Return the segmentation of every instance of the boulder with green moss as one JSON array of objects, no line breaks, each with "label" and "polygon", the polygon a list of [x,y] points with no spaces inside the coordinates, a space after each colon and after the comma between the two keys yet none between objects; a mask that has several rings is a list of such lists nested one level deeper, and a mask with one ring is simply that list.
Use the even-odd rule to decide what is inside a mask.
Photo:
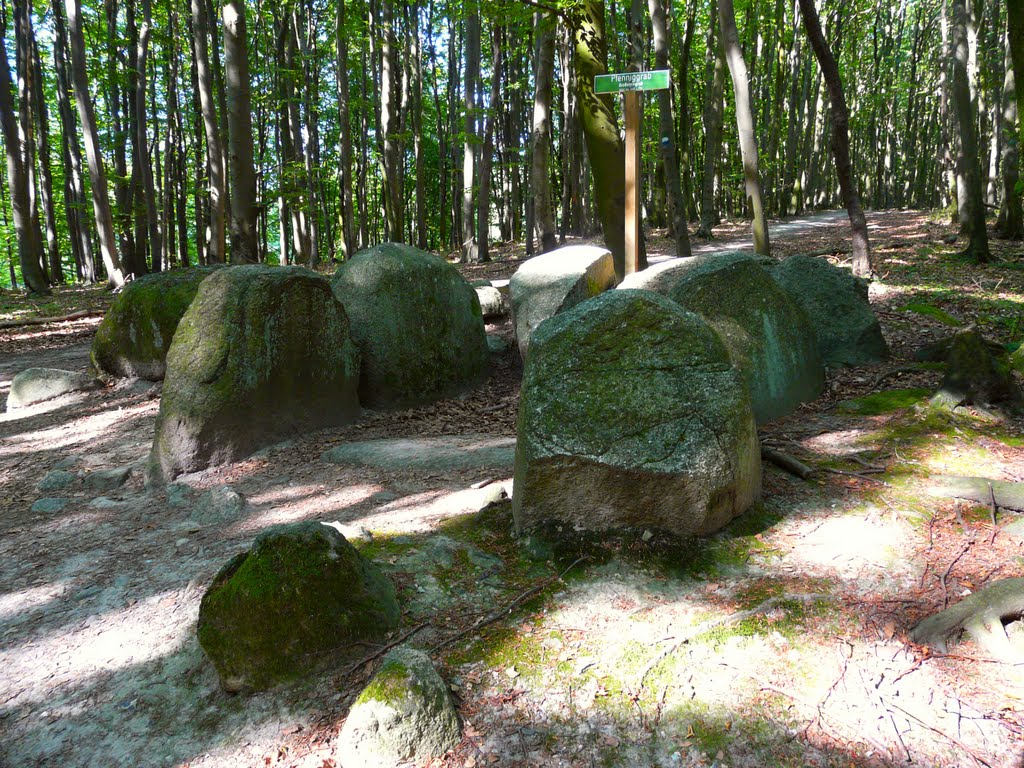
[{"label": "boulder with green moss", "polygon": [[701,318],[656,293],[616,289],[546,320],[534,333],[522,383],[514,476],[513,515],[519,532],[537,527],[606,531],[629,528],[655,528],[679,535],[704,534],[717,530],[747,509],[760,493],[760,453],[749,395],[717,333]]},{"label": "boulder with green moss", "polygon": [[422,763],[441,756],[456,746],[462,738],[460,722],[444,682],[425,653],[402,646],[390,652],[385,658],[383,665],[354,703],[339,736],[337,756],[343,767],[369,766],[386,767]]},{"label": "boulder with green moss", "polygon": [[612,255],[607,249],[595,246],[580,245],[564,247],[532,258],[522,264],[510,280],[509,291],[513,324],[521,356],[525,361],[533,332],[545,320],[605,291],[615,287],[617,281]]},{"label": "boulder with green moss", "polygon": [[819,352],[825,364],[831,366],[852,366],[881,362],[889,359],[889,351],[878,320],[869,303],[867,281],[823,259],[805,255],[792,255],[771,270],[771,274],[796,303],[806,312],[816,330]]},{"label": "boulder with green moss", "polygon": [[358,352],[348,336],[349,322],[328,281],[303,268],[249,265],[220,269],[204,281],[179,326],[167,356],[167,371],[148,468],[149,483],[167,482],[181,474],[239,460],[261,448],[299,434],[353,421],[360,411],[356,391],[359,367]]},{"label": "boulder with green moss", "polygon": [[946,360],[946,370],[942,384],[931,400],[931,405],[941,410],[952,409],[962,405],[1005,405],[1014,411],[1020,411],[1024,405],[1024,394],[1012,375],[1009,365],[1000,357],[994,354],[991,346],[973,324],[957,333],[951,338]]},{"label": "boulder with green moss", "polygon": [[96,372],[116,377],[135,377],[153,381],[163,380],[165,373],[165,360],[178,324],[196,295],[200,283],[214,271],[217,267],[202,267],[149,274],[128,283],[114,301],[98,327],[91,350],[91,363]]},{"label": "boulder with green moss", "polygon": [[756,260],[747,258],[718,263],[713,258],[695,266],[684,274],[670,292],[670,298],[686,309],[704,317],[717,332],[725,344],[734,365],[749,387],[753,411],[759,424],[790,413],[802,403],[816,398],[824,388],[824,368],[818,349],[815,330],[807,315]]},{"label": "boulder with green moss", "polygon": [[354,645],[379,642],[399,624],[400,614],[394,587],[373,563],[364,558],[335,528],[314,521],[269,529],[255,540],[250,550],[235,557],[219,572],[201,601],[197,630],[199,643],[214,666],[226,692],[247,692],[266,689],[320,668],[327,662],[351,654]]},{"label": "boulder with green moss", "polygon": [[488,372],[489,354],[480,304],[476,293],[454,266],[437,256],[406,245],[386,243],[359,253],[339,267],[332,280],[333,291],[345,308],[352,323],[351,335],[363,355],[358,397],[368,407],[390,409],[424,404],[468,390],[482,381]]}]

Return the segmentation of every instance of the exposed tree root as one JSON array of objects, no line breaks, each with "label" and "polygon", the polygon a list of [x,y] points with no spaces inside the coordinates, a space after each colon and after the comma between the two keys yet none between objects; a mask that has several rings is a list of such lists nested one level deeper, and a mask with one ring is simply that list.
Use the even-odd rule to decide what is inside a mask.
[{"label": "exposed tree root", "polygon": [[762,459],[769,461],[787,472],[805,480],[814,474],[815,470],[791,456],[783,452],[765,445],[761,445],[761,455]]},{"label": "exposed tree root", "polygon": [[943,476],[934,479],[928,491],[932,496],[959,498],[1007,509],[1024,510],[1024,483],[1005,482],[978,477]]},{"label": "exposed tree root", "polygon": [[911,638],[914,642],[934,646],[945,653],[950,643],[955,643],[965,630],[992,657],[1010,663],[1024,663],[1024,653],[1012,646],[1005,631],[1003,622],[1020,619],[1024,611],[1024,578],[1012,578],[998,581],[944,610],[921,621],[911,632]]}]

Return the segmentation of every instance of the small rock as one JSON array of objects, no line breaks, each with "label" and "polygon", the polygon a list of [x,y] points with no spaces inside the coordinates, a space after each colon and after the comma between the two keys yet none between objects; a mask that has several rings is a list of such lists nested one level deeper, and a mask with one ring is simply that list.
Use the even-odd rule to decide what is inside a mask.
[{"label": "small rock", "polygon": [[228,485],[215,487],[211,489],[201,497],[190,517],[193,521],[206,525],[227,523],[237,519],[246,507],[246,501],[244,497],[236,492]]},{"label": "small rock", "polygon": [[54,470],[69,470],[82,462],[83,458],[81,455],[72,455],[63,459],[54,465]]},{"label": "small rock", "polygon": [[398,648],[388,654],[381,668],[355,702],[340,733],[337,754],[340,763],[347,766],[397,766],[408,761],[418,764],[440,756],[456,746],[462,737],[460,723],[444,682],[425,653],[409,648]]},{"label": "small rock", "polygon": [[94,378],[85,374],[49,368],[31,368],[17,374],[13,379],[7,401],[7,410],[27,406],[73,392],[85,391],[97,388],[100,384]]},{"label": "small rock", "polygon": [[373,494],[367,499],[370,503],[377,504],[385,504],[395,500],[399,497],[397,494],[387,491],[380,491]]},{"label": "small rock", "polygon": [[70,502],[70,499],[64,498],[56,498],[47,497],[36,500],[31,507],[31,511],[35,513],[41,513],[50,514],[62,511],[66,505]]},{"label": "small rock", "polygon": [[368,543],[372,542],[373,538],[372,532],[363,526],[357,525],[348,525],[335,521],[324,523],[324,524],[336,530],[344,536],[348,541],[353,542]]},{"label": "small rock", "polygon": [[508,313],[504,300],[498,289],[489,285],[475,287],[476,294],[480,302],[482,314],[485,320],[503,316]]},{"label": "small rock", "polygon": [[37,485],[37,489],[42,492],[46,492],[65,489],[75,484],[78,480],[78,476],[71,472],[64,470],[53,470],[45,475]]},{"label": "small rock", "polygon": [[96,471],[90,473],[85,477],[84,484],[88,490],[99,492],[103,492],[117,489],[124,485],[131,473],[131,467],[122,467]]},{"label": "small rock", "polygon": [[1000,528],[1001,532],[1019,541],[1024,541],[1024,517],[1018,517]]},{"label": "small rock", "polygon": [[487,335],[487,340],[488,348],[491,353],[498,354],[508,351],[512,345],[512,341],[499,334],[494,334],[492,333]]}]

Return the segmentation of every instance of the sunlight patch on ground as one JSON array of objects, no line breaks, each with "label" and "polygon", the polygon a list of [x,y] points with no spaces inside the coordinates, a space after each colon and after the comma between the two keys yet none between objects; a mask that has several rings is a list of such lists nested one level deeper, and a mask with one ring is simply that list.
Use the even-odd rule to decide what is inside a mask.
[{"label": "sunlight patch on ground", "polygon": [[303,484],[301,485],[279,485],[258,493],[247,495],[247,499],[251,504],[260,506],[296,503],[315,497],[338,506],[354,505],[367,500],[375,493],[381,491],[381,486],[374,484],[366,484],[350,485],[330,491],[324,486]]},{"label": "sunlight patch on ground", "polygon": [[19,613],[43,606],[66,592],[69,585],[64,581],[57,582],[29,588],[14,592],[8,592],[0,595],[0,620],[13,618]]},{"label": "sunlight patch on ground", "polygon": [[[156,408],[153,403],[145,403],[138,406],[125,409],[120,407],[115,410],[109,410],[51,428],[13,435],[0,441],[0,457],[16,455],[27,450],[34,451],[43,450],[42,445],[47,450],[61,449],[76,446],[95,446],[96,442],[102,438],[109,439],[111,429],[120,422],[125,422],[135,419]],[[20,418],[23,410],[33,412],[25,415],[36,415],[43,412],[35,410],[48,403],[46,403],[13,412]],[[0,423],[14,420],[10,414],[2,414],[0,418]]]},{"label": "sunlight patch on ground", "polygon": [[992,477],[998,460],[991,451],[979,446],[971,446],[961,442],[943,445],[935,441],[921,460],[922,465],[929,473],[964,476],[981,476]]},{"label": "sunlight patch on ground", "polygon": [[[453,492],[433,491],[408,496],[379,508],[372,513],[349,521],[356,522],[374,531],[389,532],[416,533],[430,531],[440,522],[446,519],[479,511],[496,491],[497,482],[478,489],[472,488]],[[506,479],[502,484],[511,488],[511,479]]]},{"label": "sunlight patch on ground", "polygon": [[872,450],[879,450],[878,434],[872,431],[864,429],[851,429],[828,432],[801,440],[801,445],[812,452],[828,454],[834,456],[840,456]]},{"label": "sunlight patch on ground", "polygon": [[9,707],[24,704],[28,700],[41,701],[65,686],[85,686],[92,678],[173,654],[191,637],[198,611],[198,601],[185,601],[178,591],[170,591],[154,595],[120,610],[90,616],[60,630],[50,632],[9,648],[0,649],[0,669],[4,670],[2,680],[18,683],[22,690],[13,692],[0,682],[0,699],[6,700]]}]

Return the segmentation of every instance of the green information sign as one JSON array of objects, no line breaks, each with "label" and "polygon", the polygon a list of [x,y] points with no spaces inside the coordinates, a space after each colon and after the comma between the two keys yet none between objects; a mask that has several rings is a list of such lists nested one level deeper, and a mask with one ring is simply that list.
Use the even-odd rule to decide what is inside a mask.
[{"label": "green information sign", "polygon": [[595,76],[594,84],[595,92],[599,94],[629,91],[648,91],[668,89],[670,85],[670,70],[656,70],[652,71],[599,75]]}]

